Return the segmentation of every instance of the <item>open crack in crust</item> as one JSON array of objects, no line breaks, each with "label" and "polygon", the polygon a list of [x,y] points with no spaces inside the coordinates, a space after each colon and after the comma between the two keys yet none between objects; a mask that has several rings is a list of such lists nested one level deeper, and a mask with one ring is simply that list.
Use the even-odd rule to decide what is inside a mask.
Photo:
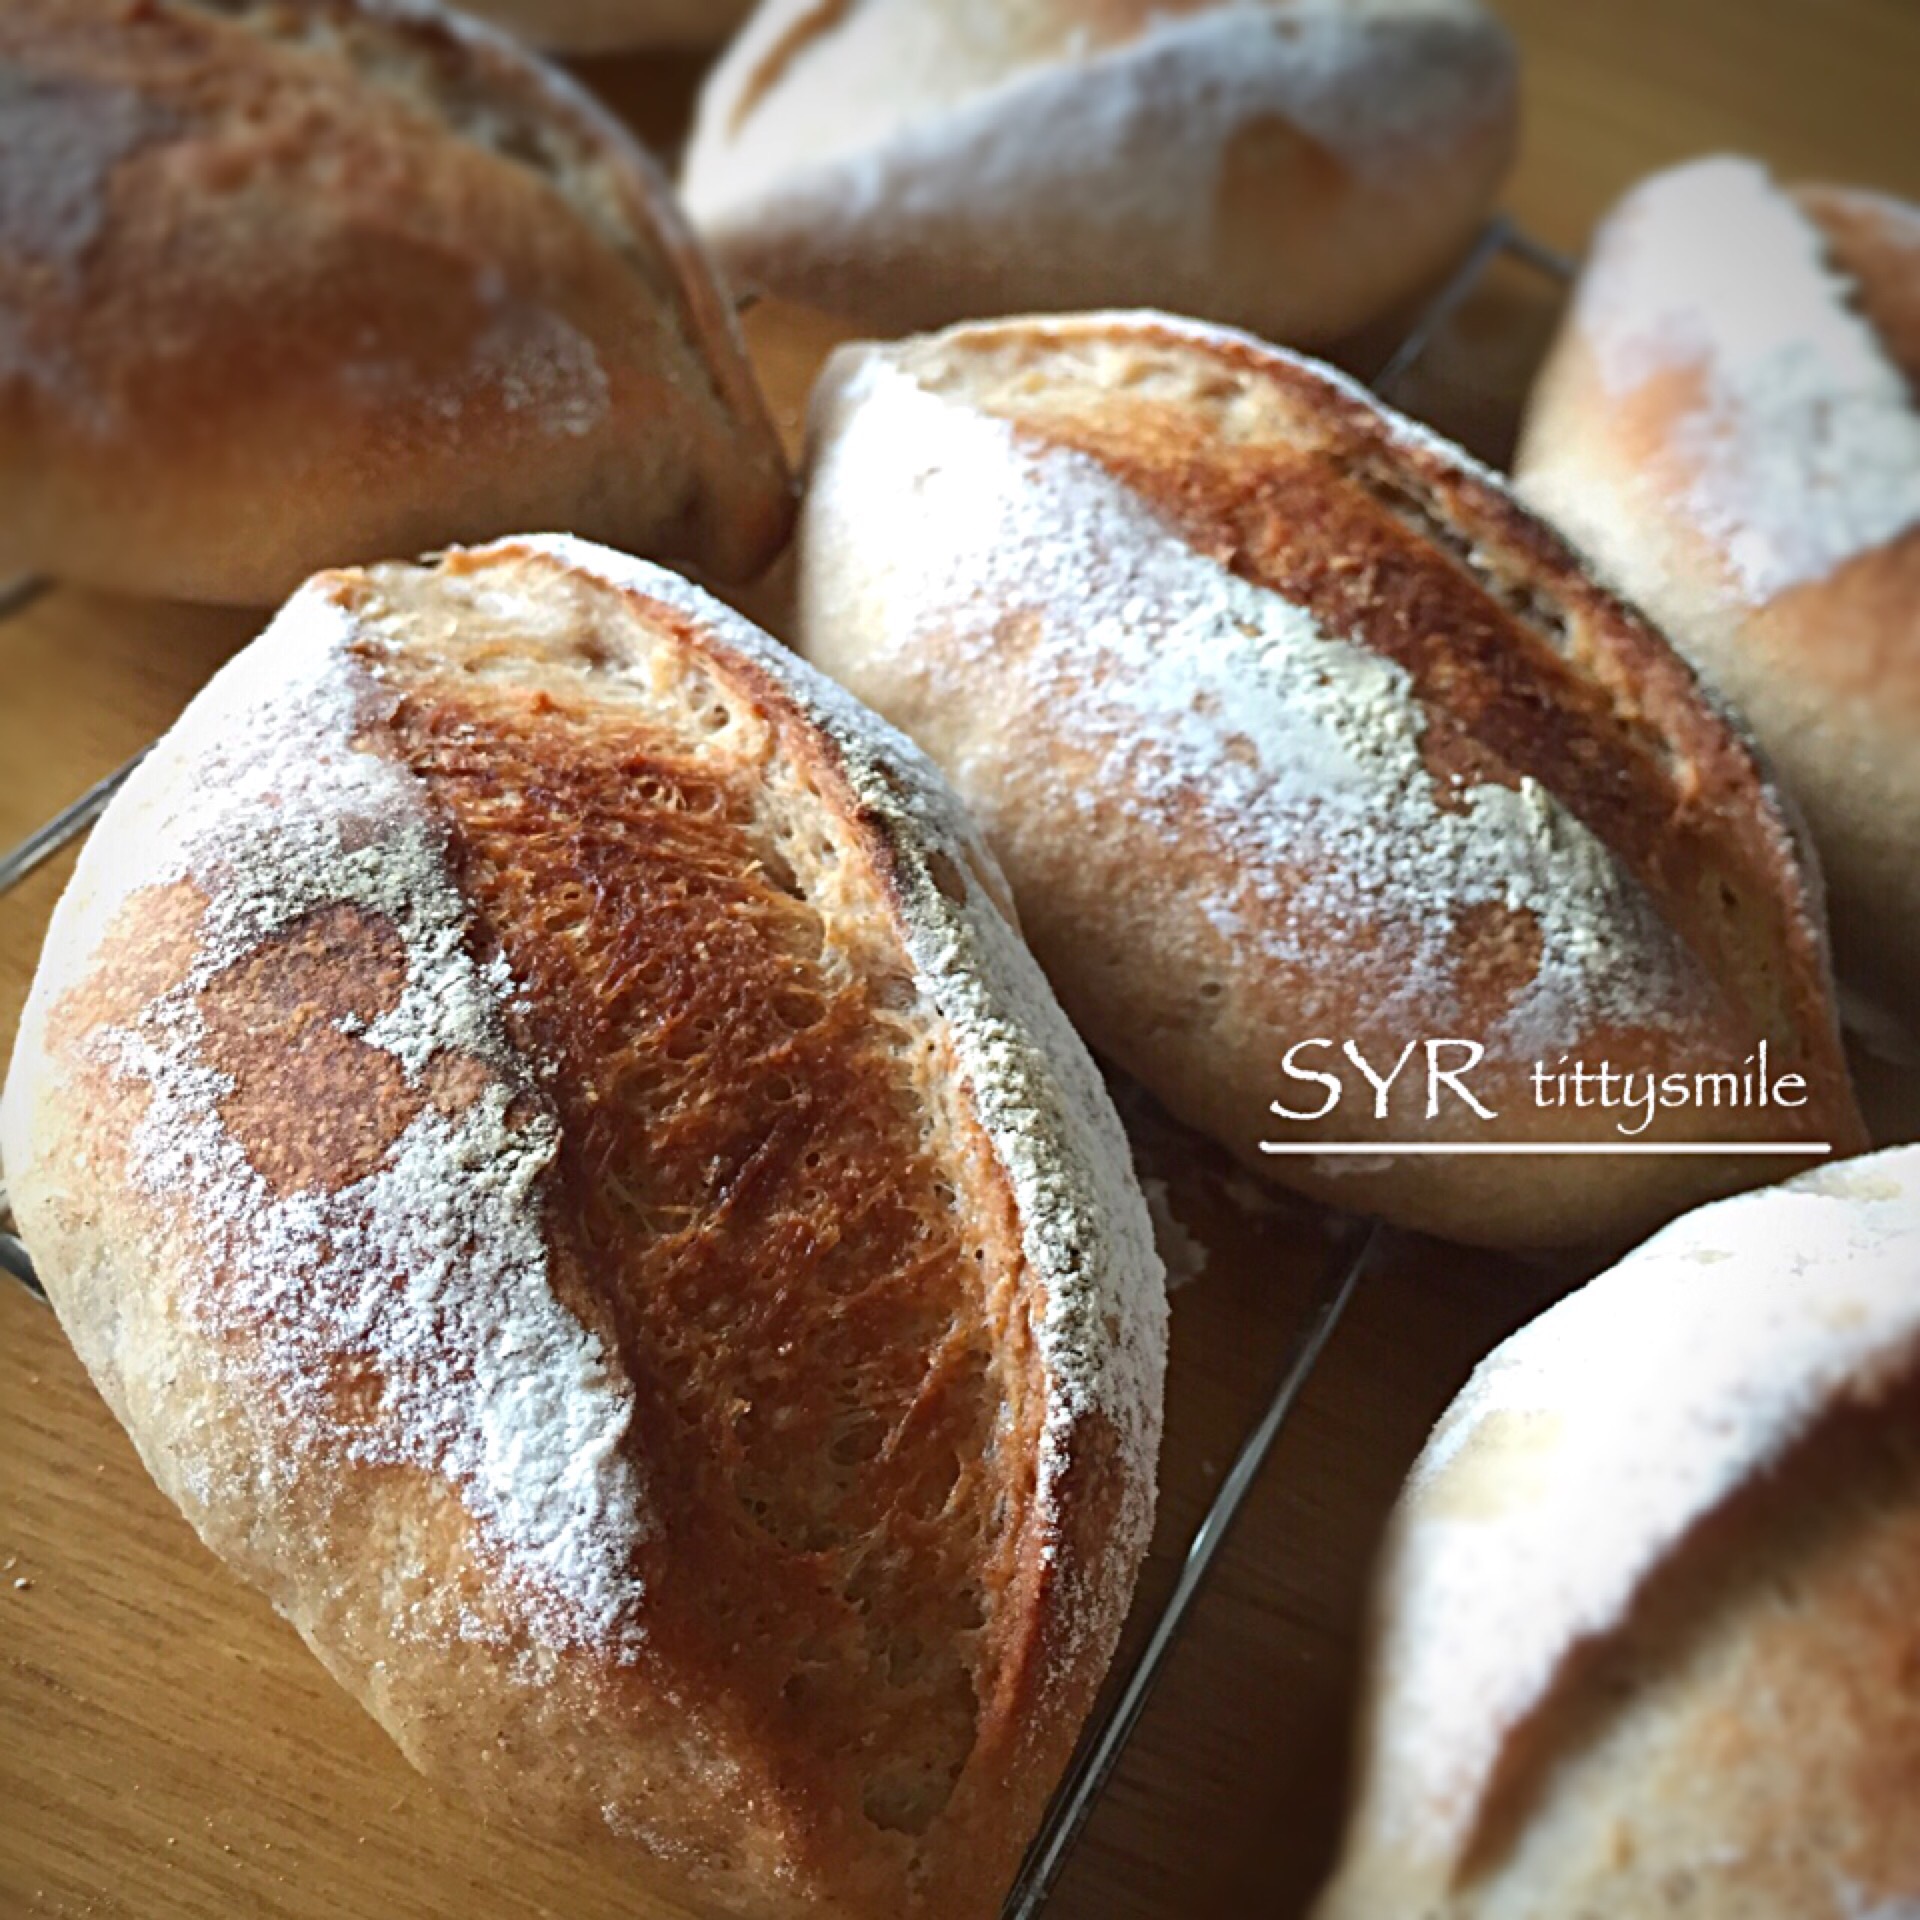
[{"label": "open crack in crust", "polygon": [[[1736,1067],[1765,1039],[1775,1071],[1804,1074],[1812,1092],[1802,1109],[1668,1113],[1650,1136],[1863,1141],[1837,1036],[1816,868],[1754,750],[1668,645],[1489,474],[1329,371],[1226,330],[1139,314],[985,323],[840,358],[815,403],[813,492],[802,537],[802,645],[955,771],[1009,871],[1037,950],[1090,1039],[1247,1159],[1261,1137],[1367,1139],[1367,1116],[1277,1129],[1267,1117],[1290,1040],[1350,1035],[1385,1067],[1422,1034],[1478,1035],[1491,1049],[1480,1081],[1505,1128],[1453,1118],[1463,1138],[1614,1138],[1619,1113],[1525,1112],[1527,1067],[1571,1055],[1664,1074]],[[1609,1183],[1503,1170],[1498,1194],[1464,1168],[1319,1171],[1297,1161],[1267,1168],[1337,1200],[1465,1238],[1532,1243],[1624,1237],[1690,1200],[1765,1172],[1648,1167]],[[864,555],[849,531],[886,491],[911,499],[922,533],[878,531]],[[990,673],[1000,703],[1041,717],[1013,737],[968,704]],[[1342,728],[1340,755],[1264,683],[1285,673],[1296,703]],[[915,437],[895,456],[884,440],[911,406]],[[1064,843],[1056,822],[1069,804],[1092,830]],[[1384,740],[1417,742],[1417,763],[1400,770]]]},{"label": "open crack in crust", "polygon": [[[193,597],[271,601],[318,562],[405,550],[555,520],[738,578],[763,571],[791,527],[791,477],[731,309],[658,167],[630,132],[563,74],[482,23],[418,0],[142,0],[135,6],[29,0],[0,20],[1,107],[28,176],[0,209],[0,282],[18,311],[0,360],[13,377],[0,415],[48,470],[42,486],[87,508],[57,511],[23,481],[9,539],[20,562]],[[118,552],[101,559],[61,527],[107,509],[121,522]],[[184,531],[165,498],[204,488],[202,524]],[[268,518],[253,503],[279,486]]]},{"label": "open crack in crust", "polygon": [[[8,1169],[62,1318],[161,1480],[214,1546],[257,1580],[424,1770],[536,1825],[638,1843],[669,1880],[744,1913],[983,1914],[1011,1872],[1108,1658],[1149,1527],[1163,1321],[1149,1227],[1096,1079],[992,903],[999,876],[922,762],[671,575],[558,541],[319,578],[281,621],[315,623],[342,739],[300,726],[262,754],[251,834],[179,855],[179,783],[222,779],[206,740],[259,719],[245,682],[220,681],[123,810],[151,869],[185,869],[114,904],[112,879],[85,870],[52,951],[85,964],[46,986],[9,1096]],[[321,810],[338,882],[219,918],[275,834],[299,839]],[[306,789],[300,750],[348,769],[341,789]],[[423,857],[397,894],[367,877]]]}]

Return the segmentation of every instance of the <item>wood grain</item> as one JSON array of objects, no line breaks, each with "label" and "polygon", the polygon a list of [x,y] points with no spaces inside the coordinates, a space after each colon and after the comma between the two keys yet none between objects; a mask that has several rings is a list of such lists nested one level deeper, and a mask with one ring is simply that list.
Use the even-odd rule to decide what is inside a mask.
[{"label": "wood grain", "polygon": [[[421,1782],[263,1604],[215,1564],[152,1487],[43,1307],[4,1287],[0,1313],[0,1914],[138,1916],[138,1920],[396,1920],[455,1915],[476,1920],[635,1920],[642,1908],[620,1870],[483,1824]],[[1573,1277],[1402,1241],[1371,1279],[1320,1372],[1059,1892],[1059,1920],[1296,1913],[1323,1869],[1336,1832],[1365,1572],[1388,1502],[1428,1426],[1480,1353]],[[1920,198],[1920,147],[1912,138],[1912,76],[1920,70],[1920,7],[1893,0],[1507,0],[1528,61],[1526,150],[1510,204],[1544,240],[1573,249],[1617,191],[1648,168],[1715,146],[1758,151],[1791,173],[1868,182]],[[0,845],[15,839],[161,727],[258,618],[57,592],[0,628]],[[1174,1557],[1278,1364],[1321,1242],[1313,1215],[1290,1206],[1256,1218],[1223,1201],[1210,1158],[1161,1137],[1154,1159],[1210,1253],[1208,1273],[1179,1294],[1163,1520],[1134,1634],[1171,1578]],[[1510,426],[1512,390],[1552,311],[1541,285],[1513,283],[1477,303],[1406,398],[1496,454]],[[749,317],[751,340],[791,433],[812,366],[840,329],[770,306]],[[606,62],[587,75],[662,145],[680,137],[693,66]],[[0,1046],[9,1044],[59,870],[0,900]],[[778,619],[778,581],[745,603]]]}]

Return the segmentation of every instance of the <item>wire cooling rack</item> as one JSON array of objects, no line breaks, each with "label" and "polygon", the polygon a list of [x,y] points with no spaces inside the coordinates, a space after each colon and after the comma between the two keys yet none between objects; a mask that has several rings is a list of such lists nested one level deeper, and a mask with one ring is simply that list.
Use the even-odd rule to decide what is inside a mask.
[{"label": "wire cooling rack", "polygon": [[[1321,1355],[1355,1294],[1380,1235],[1376,1222],[1351,1218],[1337,1231],[1261,1411],[1252,1423],[1186,1549],[1177,1578],[1131,1666],[1110,1678],[1003,1906],[1001,1920],[1037,1920],[1131,1736],[1216,1560]],[[1369,386],[1389,399],[1482,284],[1498,259],[1509,258],[1562,284],[1572,278],[1575,266],[1501,216],[1488,224],[1459,265],[1368,377]],[[101,779],[0,858],[0,896],[5,894],[89,830],[149,752],[150,746]],[[26,1247],[13,1231],[4,1184],[0,1184],[0,1267],[42,1300],[46,1298]],[[28,607],[46,583],[32,579],[0,584],[0,621]]]}]

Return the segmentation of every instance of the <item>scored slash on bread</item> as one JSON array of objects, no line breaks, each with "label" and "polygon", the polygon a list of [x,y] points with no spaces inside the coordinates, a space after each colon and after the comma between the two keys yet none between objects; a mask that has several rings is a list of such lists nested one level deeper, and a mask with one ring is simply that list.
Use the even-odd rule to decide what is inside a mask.
[{"label": "scored slash on bread", "polygon": [[1315,1920],[1531,1920],[1544,1915],[1698,1916],[1698,1920],[1855,1920],[1909,1913],[1920,1900],[1920,1824],[1912,1816],[1920,1743],[1913,1623],[1920,1596],[1920,1148],[1907,1147],[1823,1170],[1689,1214],[1507,1341],[1486,1360],[1438,1425],[1401,1495],[1377,1572],[1355,1804],[1341,1863]]},{"label": "scored slash on bread", "polygon": [[193,704],[101,821],[55,916],[0,1108],[10,1198],[64,1327],[157,1478],[213,1548],[257,1584],[427,1773],[530,1825],[629,1843],[656,1883],[744,1915],[983,1916],[1011,1875],[1111,1653],[1151,1522],[1165,1332],[1161,1273],[1122,1131],[1098,1076],[996,901],[1004,883],[936,773],[909,744],[720,605],[656,567],[557,537],[318,577]]},{"label": "scored slash on bread", "polygon": [[1367,323],[1441,273],[1484,218],[1514,150],[1518,65],[1509,35],[1477,0],[767,0],[714,70],[703,93],[682,179],[689,210],[728,273],[742,284],[893,332],[987,314],[1144,303],[1247,325],[1279,339],[1320,341]]},{"label": "scored slash on bread", "polygon": [[[1738,1069],[1761,1041],[1812,1089],[1804,1108],[1668,1111],[1645,1139],[1861,1141],[1835,1028],[1817,888],[1761,765],[1670,648],[1483,470],[1332,373],[1239,335],[1150,314],[991,322],[836,356],[815,395],[797,616],[801,649],[915,737],[952,776],[1000,853],[1035,949],[1088,1040],[1244,1159],[1342,1204],[1471,1241],[1526,1245],[1628,1237],[1702,1196],[1768,1175],[1756,1161],[1263,1163],[1261,1140],[1620,1140],[1618,1111],[1539,1110],[1526,1082],[1531,1063],[1577,1057],[1643,1073]],[[1329,1036],[1389,1065],[1422,1036],[1467,1036],[1489,1048],[1474,1084],[1500,1118],[1342,1107],[1319,1125],[1275,1121],[1270,1103],[1301,1091],[1282,1069],[1293,1042]]]},{"label": "scored slash on bread", "polygon": [[13,77],[0,102],[9,169],[0,223],[0,564],[140,593],[270,603],[317,567],[549,523],[692,563],[727,578],[757,574],[783,545],[792,516],[790,477],[728,305],[656,169],[635,138],[566,77],[478,22],[410,0],[19,0],[0,12],[0,57]]},{"label": "scored slash on bread", "polygon": [[1839,976],[1859,1004],[1848,1013],[1894,1059],[1920,1051],[1920,746],[1920,208],[1856,189],[1785,186],[1752,161],[1722,157],[1693,162],[1642,182],[1602,224],[1564,327],[1531,395],[1516,468],[1521,492],[1662,622],[1677,644],[1751,723],[1806,815],[1827,876]]}]

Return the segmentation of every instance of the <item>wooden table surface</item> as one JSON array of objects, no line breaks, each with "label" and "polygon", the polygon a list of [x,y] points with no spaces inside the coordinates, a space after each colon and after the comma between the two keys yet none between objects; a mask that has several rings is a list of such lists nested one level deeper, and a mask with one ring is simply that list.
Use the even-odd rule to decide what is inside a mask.
[{"label": "wooden table surface", "polygon": [[[42,1306],[0,1283],[0,1915],[95,1915],[157,1920],[615,1919],[644,1913],[621,1872],[483,1824],[420,1780],[257,1597],[225,1574],[152,1487]],[[1336,1832],[1365,1571],[1387,1504],[1429,1424],[1478,1356],[1569,1277],[1409,1241],[1389,1249],[1320,1369],[1054,1902],[1060,1920],[1297,1913],[1324,1866]],[[1764,155],[1791,174],[1867,182],[1920,199],[1915,77],[1920,71],[1920,4],[1896,0],[1505,0],[1527,57],[1528,133],[1508,204],[1539,237],[1572,251],[1611,197],[1644,171],[1697,151],[1731,147]],[[0,845],[22,834],[161,727],[258,618],[59,592],[0,628]],[[1149,1151],[1209,1254],[1207,1273],[1178,1293],[1163,1523],[1133,1631],[1167,1584],[1177,1552],[1279,1360],[1320,1246],[1313,1216],[1287,1206],[1257,1217],[1228,1202],[1209,1160],[1162,1138]],[[1472,313],[1408,396],[1497,451],[1512,383],[1538,334],[1547,296],[1538,285]],[[6,1046],[64,863],[0,902],[0,1047]],[[662,141],[682,123],[689,64],[624,62],[587,75]],[[826,331],[777,310],[754,317],[753,342],[789,424]]]}]

